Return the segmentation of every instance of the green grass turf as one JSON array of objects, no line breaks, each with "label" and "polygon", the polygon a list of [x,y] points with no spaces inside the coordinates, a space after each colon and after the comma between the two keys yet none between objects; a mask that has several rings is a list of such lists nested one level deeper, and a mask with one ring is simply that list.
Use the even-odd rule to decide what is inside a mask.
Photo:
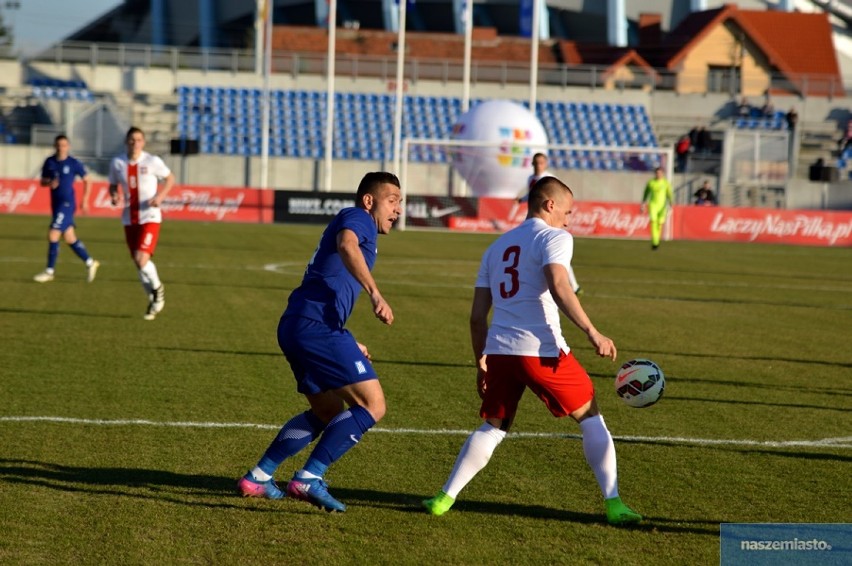
[{"label": "green grass turf", "polygon": [[[585,291],[581,301],[598,328],[617,342],[620,361],[644,356],[657,361],[667,374],[666,396],[651,409],[631,409],[616,399],[611,382],[619,364],[599,359],[579,332],[564,321],[565,335],[593,379],[608,426],[617,439],[621,496],[647,518],[638,528],[618,529],[605,525],[600,493],[584,461],[574,421],[554,419],[532,395],[525,396],[513,431],[567,436],[509,437],[447,515],[438,519],[421,512],[418,501],[440,489],[466,434],[419,434],[398,429],[469,431],[480,425],[466,320],[479,257],[493,236],[409,231],[382,237],[374,273],[397,318],[392,328],[377,323],[363,298],[348,326],[371,350],[387,396],[388,416],[328,473],[332,493],[350,506],[344,515],[328,515],[300,502],[244,500],[234,493],[235,480],[254,464],[276,432],[273,428],[224,428],[0,420],[0,564],[49,564],[718,564],[720,522],[852,522],[849,471],[852,422],[852,250],[739,244],[667,242],[654,253],[647,242],[577,239],[574,265]],[[155,422],[251,423],[276,427],[305,406],[274,338],[278,317],[316,245],[321,226],[235,225],[165,222],[156,261],[168,292],[166,310],[153,323],[141,320],[146,304],[117,221],[79,218],[77,231],[102,266],[95,283],[86,284],[82,264],[63,244],[55,282],[39,285],[31,277],[43,268],[47,217],[0,216],[0,417],[40,416],[106,420],[141,419]],[[840,447],[774,445],[770,442],[847,438]],[[285,481],[308,455],[304,452],[282,464],[278,478]],[[732,440],[731,444],[665,441],[674,438]]]}]

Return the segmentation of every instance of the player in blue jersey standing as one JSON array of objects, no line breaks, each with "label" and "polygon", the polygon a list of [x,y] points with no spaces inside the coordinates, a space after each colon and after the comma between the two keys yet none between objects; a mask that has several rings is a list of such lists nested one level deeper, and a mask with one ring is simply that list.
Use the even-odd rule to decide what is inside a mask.
[{"label": "player in blue jersey standing", "polygon": [[301,284],[292,292],[278,327],[279,346],[287,359],[297,381],[297,390],[306,397],[311,409],[292,417],[282,428],[255,467],[238,481],[238,490],[243,496],[279,499],[285,496],[273,480],[273,474],[285,459],[294,455],[319,438],[304,467],[295,473],[286,488],[288,496],[305,501],[327,511],[345,511],[345,505],[331,495],[323,478],[328,467],[358,443],[362,436],[385,414],[385,398],[366,347],[358,342],[344,326],[362,289],[368,293],[375,316],[389,326],[394,320],[392,309],[380,292],[371,274],[376,259],[378,234],[387,234],[403,211],[399,180],[395,175],[383,171],[365,174],[357,190],[356,206],[342,209],[326,228],[308,265]]},{"label": "player in blue jersey standing", "polygon": [[61,236],[71,248],[85,263],[87,271],[87,281],[92,282],[95,278],[100,263],[91,258],[84,245],[76,236],[74,217],[76,206],[74,183],[79,176],[84,185],[81,207],[82,212],[87,212],[90,182],[84,165],[69,154],[70,146],[68,138],[64,135],[57,135],[54,141],[55,153],[46,159],[42,168],[40,185],[51,189],[51,201],[52,217],[48,235],[49,244],[46,269],[34,277],[35,282],[46,283],[54,280],[55,266],[59,251],[59,241]]}]

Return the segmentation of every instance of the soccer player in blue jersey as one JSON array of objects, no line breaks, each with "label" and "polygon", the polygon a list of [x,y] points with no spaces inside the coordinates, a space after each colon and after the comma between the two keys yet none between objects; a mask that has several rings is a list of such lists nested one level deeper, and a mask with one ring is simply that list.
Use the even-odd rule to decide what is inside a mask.
[{"label": "soccer player in blue jersey", "polygon": [[51,201],[52,217],[48,235],[49,242],[46,269],[34,277],[34,281],[42,283],[53,281],[56,261],[59,251],[59,241],[61,236],[71,248],[85,263],[87,271],[87,281],[92,282],[95,278],[100,263],[91,258],[84,245],[77,237],[75,229],[74,214],[76,207],[74,184],[76,177],[82,179],[84,185],[81,210],[86,213],[90,188],[90,182],[84,165],[69,154],[70,146],[68,138],[64,135],[57,135],[54,141],[55,153],[46,159],[42,168],[40,185],[51,189]]},{"label": "soccer player in blue jersey", "polygon": [[297,390],[306,397],[311,409],[292,417],[282,428],[255,467],[238,481],[238,490],[243,496],[279,499],[285,496],[273,480],[273,474],[284,460],[319,439],[303,468],[296,472],[286,487],[287,496],[306,501],[326,511],[345,511],[345,505],[331,495],[323,478],[328,467],[359,442],[361,438],[385,413],[385,398],[366,347],[357,341],[344,326],[362,289],[368,293],[375,316],[389,326],[394,320],[392,309],[380,292],[371,274],[376,259],[378,234],[387,234],[402,212],[399,179],[394,175],[383,171],[365,174],[357,190],[356,206],[342,209],[325,229],[318,246],[309,262],[300,286],[293,291],[278,326],[278,342],[297,380]]}]

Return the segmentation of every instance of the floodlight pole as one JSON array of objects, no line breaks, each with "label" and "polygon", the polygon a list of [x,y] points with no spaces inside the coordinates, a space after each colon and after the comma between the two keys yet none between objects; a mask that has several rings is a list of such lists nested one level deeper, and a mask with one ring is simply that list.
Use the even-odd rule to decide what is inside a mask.
[{"label": "floodlight pole", "polygon": [[543,0],[534,0],[532,19],[531,48],[530,74],[529,97],[529,111],[536,116],[537,85],[538,81],[538,60],[540,33],[540,12]]},{"label": "floodlight pole", "polygon": [[327,87],[326,97],[327,101],[324,148],[325,146],[324,173],[324,187],[326,192],[330,192],[332,188],[333,139],[333,133],[335,110],[334,100],[335,90],[335,76],[337,0],[329,0],[328,24]]},{"label": "floodlight pole", "polygon": [[400,0],[399,9],[398,35],[397,48],[396,91],[394,125],[394,171],[397,175],[400,171],[401,157],[401,141],[403,93],[405,45],[406,25],[407,0]]},{"label": "floodlight pole", "polygon": [[265,13],[266,19],[265,23],[264,52],[263,90],[262,107],[261,158],[260,185],[262,189],[268,189],[269,165],[269,149],[270,141],[269,137],[271,101],[270,100],[270,80],[272,60],[273,0],[267,0]]},{"label": "floodlight pole", "polygon": [[464,22],[465,26],[464,31],[464,51],[463,74],[463,83],[462,104],[461,109],[463,114],[468,111],[470,103],[471,58],[472,44],[473,14],[473,0],[465,0]]}]

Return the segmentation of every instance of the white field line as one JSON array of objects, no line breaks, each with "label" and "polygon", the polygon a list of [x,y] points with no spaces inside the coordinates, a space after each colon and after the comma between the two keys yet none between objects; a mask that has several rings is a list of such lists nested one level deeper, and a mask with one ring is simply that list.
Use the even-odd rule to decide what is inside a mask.
[{"label": "white field line", "polygon": [[[113,420],[44,416],[0,416],[0,422],[38,422],[100,426],[140,426],[213,429],[222,428],[245,428],[271,430],[280,430],[280,425],[245,423],[174,421],[155,421],[143,419],[117,419]],[[682,437],[658,437],[625,435],[612,437],[616,440],[665,444],[677,444],[707,446],[749,446],[775,448],[804,447],[813,448],[831,448],[852,449],[852,437],[827,438],[818,440],[763,441],[744,439],[709,439]],[[470,434],[472,430],[396,428],[390,429],[377,427],[370,430],[376,433],[411,435],[432,435],[465,436]],[[582,439],[580,434],[536,432],[509,432],[509,438],[543,438],[550,439],[559,438]]]}]

